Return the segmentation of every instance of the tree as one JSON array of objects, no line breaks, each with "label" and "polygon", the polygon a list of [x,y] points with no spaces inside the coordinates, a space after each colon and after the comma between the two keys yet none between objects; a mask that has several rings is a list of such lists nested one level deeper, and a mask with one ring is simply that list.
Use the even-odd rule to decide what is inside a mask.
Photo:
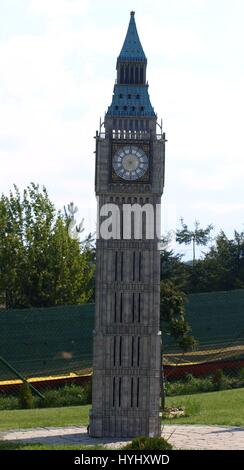
[{"label": "tree", "polygon": [[165,235],[161,238],[160,245],[160,277],[161,281],[165,280],[169,280],[173,282],[180,290],[187,291],[188,287],[190,272],[189,266],[182,262],[182,255],[174,252],[170,247],[170,245],[175,234],[174,232],[170,231]]},{"label": "tree", "polygon": [[1,304],[8,306],[15,304],[19,304],[22,296],[22,281],[20,281],[26,270],[26,266],[23,229],[23,210],[18,189],[15,187],[15,195],[11,191],[9,198],[3,195],[1,196],[0,203],[0,294]]},{"label": "tree", "polygon": [[177,287],[185,292],[188,290],[189,279],[190,275],[190,267],[181,261],[183,255],[179,254],[174,254],[173,250],[167,250],[165,249],[160,252],[161,268],[161,280],[163,281],[170,280]]},{"label": "tree", "polygon": [[56,211],[55,206],[50,200],[46,189],[32,183],[24,190],[22,197],[16,185],[10,193],[9,197],[2,195],[0,201],[0,294],[1,302],[5,304],[7,308],[42,307],[72,303],[81,303],[89,301],[93,295],[95,262],[94,249],[90,243],[85,243],[81,247],[78,240],[70,238],[68,231],[69,221],[65,214]]},{"label": "tree", "polygon": [[227,290],[233,289],[244,288],[244,233],[235,230],[233,238],[229,239],[222,230],[215,238],[215,242],[211,247],[208,253],[206,253],[204,258],[196,261],[194,268],[187,287],[187,292],[203,292]]},{"label": "tree", "polygon": [[227,290],[231,289],[244,288],[244,233],[235,231],[233,239],[229,239],[222,230],[216,237],[215,243],[207,254],[202,262],[202,271],[205,275],[201,277],[204,279],[205,290]]},{"label": "tree", "polygon": [[160,298],[160,318],[162,331],[169,334],[173,337],[180,348],[184,351],[192,350],[195,349],[197,343],[193,336],[190,333],[191,329],[185,318],[185,313],[186,295],[173,284],[172,281],[161,281]]},{"label": "tree", "polygon": [[184,244],[188,245],[192,243],[193,247],[193,268],[195,264],[196,255],[195,253],[196,245],[201,245],[206,246],[210,239],[210,233],[213,229],[213,225],[211,224],[206,227],[208,228],[202,229],[200,227],[200,223],[197,221],[195,221],[195,225],[194,230],[190,230],[186,224],[184,223],[184,219],[182,218],[179,220],[181,221],[182,229],[178,229],[176,232],[176,241],[180,244]]}]

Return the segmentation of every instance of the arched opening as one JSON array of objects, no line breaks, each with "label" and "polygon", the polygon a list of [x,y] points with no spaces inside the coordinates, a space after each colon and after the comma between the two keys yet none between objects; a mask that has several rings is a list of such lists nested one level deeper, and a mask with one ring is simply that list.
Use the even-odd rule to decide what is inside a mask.
[{"label": "arched opening", "polygon": [[124,83],[128,84],[129,82],[129,66],[127,65],[125,69],[125,82]]},{"label": "arched opening", "polygon": [[120,82],[123,83],[124,83],[124,67],[122,64],[120,72]]},{"label": "arched opening", "polygon": [[143,67],[140,67],[140,83],[143,84],[144,80],[144,72]]},{"label": "arched opening", "polygon": [[139,73],[138,68],[136,65],[135,72],[135,83],[138,84],[139,82]]}]

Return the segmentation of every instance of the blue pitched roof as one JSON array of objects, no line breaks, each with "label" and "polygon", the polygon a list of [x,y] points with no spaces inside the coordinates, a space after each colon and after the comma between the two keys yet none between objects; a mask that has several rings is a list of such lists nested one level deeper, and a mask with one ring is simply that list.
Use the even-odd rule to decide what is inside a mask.
[{"label": "blue pitched roof", "polygon": [[135,61],[146,61],[147,60],[140,41],[137,30],[135,21],[134,12],[131,12],[131,16],[127,32],[124,43],[119,56],[117,60],[124,61],[132,60]]},{"label": "blue pitched roof", "polygon": [[120,85],[116,84],[114,88],[114,92],[112,100],[112,104],[108,107],[107,116],[135,116],[142,117],[146,116],[151,117],[155,117],[156,115],[154,109],[151,104],[147,85]]}]

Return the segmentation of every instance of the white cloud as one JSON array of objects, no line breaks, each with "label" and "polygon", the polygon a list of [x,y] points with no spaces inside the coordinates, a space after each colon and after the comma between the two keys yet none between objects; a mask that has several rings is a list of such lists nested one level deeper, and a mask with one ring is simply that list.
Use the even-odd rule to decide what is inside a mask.
[{"label": "white cloud", "polygon": [[33,14],[42,15],[48,18],[55,18],[59,17],[63,18],[67,15],[70,16],[74,16],[84,14],[89,6],[90,0],[32,0],[30,2],[29,9]]},{"label": "white cloud", "polygon": [[[217,203],[213,202],[210,206],[210,204],[206,202],[201,202],[192,203],[190,207],[194,210],[207,210],[210,214],[219,215],[231,215],[232,217],[233,213],[235,213],[242,214],[244,210],[244,203]],[[240,220],[240,225],[242,225],[244,220],[244,218]]]}]

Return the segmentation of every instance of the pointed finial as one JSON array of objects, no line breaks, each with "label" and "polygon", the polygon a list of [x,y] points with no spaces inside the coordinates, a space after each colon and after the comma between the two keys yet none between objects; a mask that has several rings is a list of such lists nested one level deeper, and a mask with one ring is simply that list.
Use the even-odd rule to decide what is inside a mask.
[{"label": "pointed finial", "polygon": [[139,38],[136,26],[135,17],[134,18],[135,12],[131,10],[130,15],[130,19],[127,32],[122,49],[119,56],[119,60],[126,61],[130,60],[146,62],[146,58]]}]

